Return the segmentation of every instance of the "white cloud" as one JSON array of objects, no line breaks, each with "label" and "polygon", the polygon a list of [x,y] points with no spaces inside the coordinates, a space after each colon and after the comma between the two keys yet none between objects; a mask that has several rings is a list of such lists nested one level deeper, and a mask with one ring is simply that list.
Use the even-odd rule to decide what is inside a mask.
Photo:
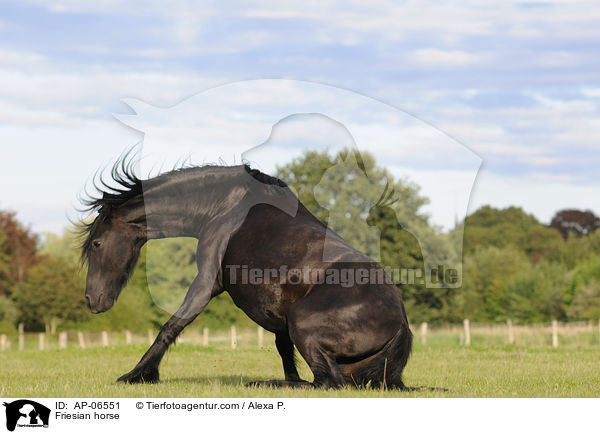
[{"label": "white cloud", "polygon": [[521,156],[516,159],[520,162],[525,163],[531,166],[554,166],[558,165],[561,161],[561,159],[557,157],[542,156],[538,155],[539,156]]},{"label": "white cloud", "polygon": [[[160,0],[122,2],[117,0],[83,1],[63,0],[48,2],[41,0],[29,0],[29,2],[58,13],[71,12],[102,13],[143,16],[167,17],[173,20],[170,34],[180,41],[193,41],[202,23],[209,19],[214,20],[232,18],[248,19],[293,20],[315,23],[314,37],[318,40],[336,40],[336,34],[343,40],[361,40],[364,35],[371,35],[377,43],[398,42],[418,35],[435,36],[444,44],[451,45],[471,36],[500,35],[504,37],[539,40],[557,35],[564,39],[598,38],[600,30],[596,24],[600,18],[600,11],[594,2],[545,2],[538,7],[524,7],[520,4],[496,0],[486,3],[485,7],[475,0],[455,2],[377,0],[366,3],[358,1],[298,1],[284,2],[273,0],[254,1],[251,5],[243,1],[225,3],[213,1],[197,3],[191,7],[188,1],[178,0],[170,2],[168,8]],[[313,35],[305,34],[303,38],[310,40]]]},{"label": "white cloud", "polygon": [[433,48],[424,48],[422,49],[417,49],[411,57],[414,63],[418,65],[431,67],[450,66],[463,66],[476,65],[481,66],[487,62],[487,55],[471,53],[459,50],[444,50]]},{"label": "white cloud", "polygon": [[[103,45],[101,39],[88,44],[75,41],[61,53],[72,53],[77,69],[52,58],[50,52],[41,53],[21,48],[0,48],[0,82],[6,84],[0,88],[0,136],[12,149],[2,148],[2,158],[12,162],[6,173],[17,176],[15,163],[35,155],[33,146],[40,146],[43,161],[56,161],[56,155],[68,155],[85,162],[85,171],[98,165],[77,152],[94,148],[94,158],[106,161],[134,142],[137,135],[128,129],[124,140],[109,127],[108,112],[121,110],[118,100],[129,95],[162,106],[169,106],[194,93],[226,81],[223,77],[247,77],[239,64],[219,66],[222,75],[210,77],[160,60],[176,56],[192,60],[201,55],[260,52],[264,75],[272,76],[282,70],[281,65],[297,67],[297,77],[315,76],[372,94],[411,111],[463,142],[491,162],[510,159],[529,168],[530,174],[512,178],[493,172],[484,177],[481,196],[500,204],[522,203],[542,214],[561,205],[545,198],[544,184],[556,186],[579,207],[598,192],[592,175],[557,170],[566,159],[584,166],[594,159],[600,142],[600,110],[596,52],[587,48],[600,40],[600,9],[592,2],[551,1],[531,8],[496,0],[483,6],[475,0],[451,3],[380,0],[373,3],[332,1],[288,2],[265,0],[251,4],[207,2],[191,7],[184,1],[177,1],[166,7],[160,1],[75,0],[47,1],[37,0],[30,2],[59,14],[73,13],[135,15],[137,25],[148,26],[153,36],[166,42],[161,48],[143,44]],[[359,115],[361,137],[388,162],[409,161],[417,155],[424,159],[446,161],[447,157],[432,146],[426,153],[407,146],[399,150],[377,145],[383,141],[374,113],[364,112]],[[335,47],[341,45],[368,49],[375,59],[371,74],[326,76],[361,61],[346,56],[312,56],[312,48]],[[189,131],[216,143],[237,126],[235,137],[241,142],[248,130],[242,123],[230,123],[207,116],[200,121],[222,126],[222,133],[209,135],[197,126]],[[531,104],[507,102],[487,105],[479,100],[489,91],[518,93],[531,99]],[[114,54],[142,62],[123,66],[74,57],[83,53],[105,57]],[[241,27],[214,38],[205,32],[212,24],[238,19]],[[464,77],[431,75],[403,77],[412,69],[464,71]],[[280,96],[283,101],[300,107],[308,102],[307,96],[284,88]],[[162,131],[161,140],[180,139],[189,134],[171,126]],[[418,129],[405,129],[405,137],[417,144],[424,137]],[[556,89],[580,92],[578,98],[551,96]],[[269,48],[290,43],[290,53],[271,55]],[[17,192],[2,196],[3,200],[26,207]],[[256,98],[255,92],[236,95],[240,104],[249,104]],[[291,29],[300,24],[304,32],[280,32],[277,26],[289,24]],[[83,171],[64,183],[76,184]],[[152,62],[152,73],[144,70],[145,61]],[[15,154],[14,145],[29,151]],[[15,25],[0,22],[0,30]],[[409,168],[433,176],[420,167]],[[44,214],[31,211],[32,219]],[[283,34],[297,40],[281,40]],[[306,48],[294,50],[294,43]],[[267,20],[279,21],[270,27]],[[484,70],[476,76],[472,70]]]},{"label": "white cloud", "polygon": [[132,146],[140,139],[139,135],[124,127],[114,120],[101,121],[81,119],[77,121],[71,121],[68,126],[61,124],[23,124],[1,125],[0,130],[1,155],[0,162],[0,184],[2,188],[0,198],[0,209],[10,209],[18,212],[18,218],[27,224],[31,224],[34,231],[39,232],[47,231],[60,232],[68,223],[67,215],[73,219],[80,218],[74,208],[77,204],[77,198],[96,170],[106,166],[126,149]]},{"label": "white cloud", "polygon": [[522,207],[526,212],[533,214],[544,223],[548,224],[551,220],[556,211],[568,208],[589,209],[600,215],[600,182],[584,185],[569,183],[563,178],[537,174],[533,174],[529,179],[525,180],[523,178],[499,175],[482,170],[477,179],[471,197],[471,202],[469,206],[469,213],[486,204],[499,208],[514,206]]},{"label": "white cloud", "polygon": [[45,8],[56,13],[79,13],[96,14],[100,13],[126,15],[139,15],[171,16],[179,14],[179,11],[187,11],[190,15],[205,16],[211,14],[212,9],[209,1],[196,4],[192,7],[188,1],[184,0],[171,0],[169,7],[165,7],[164,3],[158,0],[152,0],[148,1],[140,0],[131,0],[127,1],[119,0],[53,0],[49,1],[41,0],[26,0],[23,2]]},{"label": "white cloud", "polygon": [[481,154],[485,159],[493,160],[499,157],[514,157],[515,161],[519,161],[536,166],[542,165],[559,167],[566,157],[572,159],[578,156],[571,151],[576,146],[579,152],[586,150],[587,156],[579,154],[579,161],[583,165],[590,164],[589,158],[596,154],[600,140],[600,104],[595,104],[588,100],[562,100],[537,94],[535,98],[537,104],[523,107],[456,107],[433,109],[423,106],[421,110],[428,111],[420,116],[436,123],[440,128]]},{"label": "white cloud", "polygon": [[2,59],[1,68],[6,71],[17,71],[20,73],[29,73],[42,66],[46,66],[47,65],[45,57],[37,53],[31,52],[24,52],[0,47],[0,59]]},{"label": "white cloud", "polygon": [[600,98],[600,87],[585,87],[581,89],[581,91],[582,95],[587,98]]},{"label": "white cloud", "polygon": [[468,213],[472,189],[476,180],[477,171],[469,170],[424,170],[414,169],[409,166],[394,165],[389,167],[392,174],[398,179],[406,179],[417,184],[420,188],[420,194],[429,199],[429,204],[425,205],[422,211],[430,216],[430,222],[446,230],[454,228],[456,222],[462,221]]}]

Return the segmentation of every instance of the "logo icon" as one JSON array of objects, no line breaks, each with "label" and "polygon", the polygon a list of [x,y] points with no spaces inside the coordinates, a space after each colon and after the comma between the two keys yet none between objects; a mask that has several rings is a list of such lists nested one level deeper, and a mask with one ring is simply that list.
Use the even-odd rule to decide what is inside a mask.
[{"label": "logo icon", "polygon": [[31,400],[21,399],[23,400],[17,400],[10,403],[2,403],[6,408],[6,426],[9,431],[14,431],[16,427],[26,427],[30,428],[35,427],[42,427],[47,428],[49,423],[49,418],[51,410],[43,405]]},{"label": "logo icon", "polygon": [[[327,231],[322,259],[327,262],[339,256],[337,240],[339,236],[377,263],[387,259],[393,281],[401,282],[413,281],[427,288],[461,288],[462,282],[463,225],[457,224],[466,217],[470,195],[482,162],[481,158],[449,135],[403,110],[349,90],[306,81],[279,79],[260,79],[228,83],[193,94],[169,107],[159,107],[131,97],[121,101],[130,108],[129,113],[113,114],[116,119],[136,131],[142,147],[134,165],[144,179],[162,172],[161,167],[210,166],[235,166],[243,162],[265,173],[274,174],[303,156],[315,154],[301,173],[290,172],[286,183],[291,187],[296,181],[326,222]],[[148,283],[150,293],[156,305],[174,314],[185,298],[189,286],[184,285],[174,291],[151,279]],[[198,266],[202,271],[198,286],[212,286],[227,245],[224,241],[216,250],[217,261],[200,256]],[[295,215],[286,195],[270,195],[268,204]],[[232,232],[243,223],[248,206],[235,213],[225,213]],[[148,216],[160,215],[151,211],[157,202],[148,191],[154,183],[142,182]],[[155,249],[148,246],[146,266],[150,269],[161,260]],[[206,229],[201,242],[213,242],[213,231]],[[392,244],[403,250],[402,256],[390,254]],[[431,214],[437,216],[437,221],[429,220]],[[266,195],[256,198],[262,204]],[[387,247],[381,252],[382,239]]]}]

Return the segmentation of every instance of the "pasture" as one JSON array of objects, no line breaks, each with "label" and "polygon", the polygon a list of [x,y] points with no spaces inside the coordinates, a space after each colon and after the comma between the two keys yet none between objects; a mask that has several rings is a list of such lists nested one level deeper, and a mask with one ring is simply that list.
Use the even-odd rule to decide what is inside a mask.
[{"label": "pasture", "polygon": [[[547,335],[538,333],[518,334],[516,344],[508,345],[493,331],[474,333],[471,347],[461,346],[455,329],[430,332],[426,346],[422,344],[417,333],[413,352],[405,372],[405,384],[422,389],[405,392],[346,388],[339,390],[249,388],[241,384],[252,380],[283,379],[279,357],[272,341],[272,335],[265,335],[265,348],[258,349],[255,342],[241,334],[237,349],[232,349],[225,339],[207,347],[199,345],[190,339],[174,346],[167,353],[161,367],[161,383],[140,385],[115,384],[115,380],[134,366],[147,348],[147,344],[135,342],[131,345],[100,346],[91,344],[86,350],[72,345],[63,350],[53,346],[41,352],[26,346],[24,352],[11,349],[0,353],[0,395],[4,397],[288,397],[600,397],[600,345],[597,331],[578,331],[561,337],[561,347],[552,349]],[[310,371],[300,358],[299,363],[302,378],[310,379]]]}]

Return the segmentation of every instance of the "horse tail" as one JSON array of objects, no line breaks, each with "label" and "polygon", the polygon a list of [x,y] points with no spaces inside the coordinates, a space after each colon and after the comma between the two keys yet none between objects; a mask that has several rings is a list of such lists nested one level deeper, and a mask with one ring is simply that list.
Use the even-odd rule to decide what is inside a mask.
[{"label": "horse tail", "polygon": [[358,386],[366,386],[370,382],[371,388],[384,388],[407,389],[402,380],[402,372],[408,361],[412,347],[412,340],[413,336],[407,323],[405,322],[390,341],[378,352],[363,361],[363,363],[357,363],[357,369],[353,370],[351,377],[351,381]]}]

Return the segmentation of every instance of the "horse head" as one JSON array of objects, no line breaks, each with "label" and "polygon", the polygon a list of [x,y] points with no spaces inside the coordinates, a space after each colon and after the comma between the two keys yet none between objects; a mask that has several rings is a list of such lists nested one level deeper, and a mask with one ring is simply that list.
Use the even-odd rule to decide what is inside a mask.
[{"label": "horse head", "polygon": [[88,227],[88,234],[83,246],[83,255],[88,264],[85,295],[88,306],[93,313],[99,313],[107,311],[112,307],[132,273],[139,256],[141,248],[146,240],[143,225],[133,222],[129,222],[120,216],[118,210],[114,210],[108,209],[102,209],[96,218]]}]

